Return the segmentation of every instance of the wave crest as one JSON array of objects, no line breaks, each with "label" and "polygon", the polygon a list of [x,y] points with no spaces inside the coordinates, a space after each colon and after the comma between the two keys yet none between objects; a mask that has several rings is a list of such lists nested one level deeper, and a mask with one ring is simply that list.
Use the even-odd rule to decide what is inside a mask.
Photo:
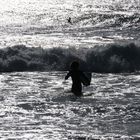
[{"label": "wave crest", "polygon": [[11,47],[0,49],[0,71],[2,72],[23,71],[63,71],[69,70],[69,66],[71,62],[75,60],[79,61],[82,70],[86,71],[99,72],[115,73],[124,72],[130,72],[139,71],[140,69],[140,62],[139,64],[140,56],[140,47],[136,45],[133,43],[125,45],[112,44],[104,46],[97,46],[90,48],[54,48],[44,49],[40,47],[36,48],[32,47],[32,48],[24,46],[25,45],[18,45]]}]

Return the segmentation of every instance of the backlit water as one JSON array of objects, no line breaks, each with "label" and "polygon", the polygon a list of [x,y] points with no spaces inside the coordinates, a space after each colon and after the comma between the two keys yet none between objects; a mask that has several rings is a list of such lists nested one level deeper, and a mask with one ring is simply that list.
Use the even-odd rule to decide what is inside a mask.
[{"label": "backlit water", "polygon": [[[65,81],[64,82],[65,72],[23,72],[19,73],[0,73],[0,139],[37,139],[50,140],[92,140],[96,139],[107,140],[119,140],[140,139],[140,78],[139,74],[99,74],[93,73],[91,86],[83,88],[85,96],[77,99],[73,94],[69,92],[71,87],[71,80]],[[45,48],[60,47],[92,47],[96,45],[112,43],[128,43],[130,42],[139,44],[140,28],[140,0],[66,0],[68,1],[60,0],[0,0],[0,48],[9,47],[16,45],[22,44],[28,47],[41,47]],[[72,24],[68,23],[67,19],[71,16]]]},{"label": "backlit water", "polygon": [[[140,0],[77,0],[40,0],[2,0],[0,2],[0,47],[10,47],[14,45],[23,44],[27,46],[34,47],[42,47],[46,48],[51,47],[72,47],[70,46],[79,47],[91,47],[97,44],[104,44],[118,42],[133,42],[139,43],[140,23]],[[67,20],[70,16],[72,20],[72,25]]]},{"label": "backlit water", "polygon": [[0,139],[34,139],[65,140],[69,139],[72,140],[78,139],[82,140],[105,139],[121,139],[126,140],[140,138],[140,76],[136,74],[120,74],[116,75],[112,74],[99,74],[93,73],[92,78],[91,86],[87,87],[83,89],[85,96],[78,98],[68,91],[70,91],[71,84],[71,80],[64,81],[64,77],[66,73],[60,72],[24,72],[20,73],[5,73],[0,75]]}]

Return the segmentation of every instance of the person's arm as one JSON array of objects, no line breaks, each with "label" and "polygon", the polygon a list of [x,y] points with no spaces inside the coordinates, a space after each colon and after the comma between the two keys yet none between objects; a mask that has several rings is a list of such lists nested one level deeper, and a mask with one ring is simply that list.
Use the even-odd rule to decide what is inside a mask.
[{"label": "person's arm", "polygon": [[69,73],[65,76],[65,80],[66,80],[71,76],[71,72],[67,72]]}]

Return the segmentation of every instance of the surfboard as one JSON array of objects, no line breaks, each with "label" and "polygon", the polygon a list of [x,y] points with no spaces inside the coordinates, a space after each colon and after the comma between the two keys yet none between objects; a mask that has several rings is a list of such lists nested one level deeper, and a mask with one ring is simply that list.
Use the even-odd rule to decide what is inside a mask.
[{"label": "surfboard", "polygon": [[81,81],[84,86],[89,86],[91,82],[91,80],[92,74],[89,72],[85,72],[83,73],[85,74],[80,76]]}]

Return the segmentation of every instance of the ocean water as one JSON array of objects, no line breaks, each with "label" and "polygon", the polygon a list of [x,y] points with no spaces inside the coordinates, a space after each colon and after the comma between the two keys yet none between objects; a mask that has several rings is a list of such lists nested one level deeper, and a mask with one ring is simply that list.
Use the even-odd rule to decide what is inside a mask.
[{"label": "ocean water", "polygon": [[[42,47],[46,48],[51,47],[72,47],[70,46],[79,47],[91,47],[97,44],[105,44],[117,42],[128,42],[139,43],[140,27],[140,0],[76,0],[78,1],[70,0],[15,0],[2,0],[0,3],[0,47],[10,47],[14,45],[24,44],[29,47]],[[70,16],[72,20],[72,25],[67,20]]]},{"label": "ocean water", "polygon": [[[85,61],[91,68],[91,72],[96,67],[96,72],[117,72],[126,72],[140,69],[139,63],[140,21],[140,0],[66,0],[0,0],[0,70],[2,73],[0,73],[0,139],[13,139],[22,140],[22,139],[61,140],[140,140],[140,79],[139,72],[129,73],[108,74],[92,73],[92,81],[90,87],[83,87],[84,96],[80,98],[75,97],[70,91],[71,85],[71,80],[64,81],[66,72],[52,71],[50,70],[66,70],[64,64],[68,66],[68,61],[72,61],[75,57],[79,56],[81,62]],[[16,71],[39,70],[45,68],[51,72],[18,72],[4,73],[6,71]],[[122,44],[114,46],[102,49],[109,44]],[[57,49],[45,50],[45,48],[60,47]],[[67,22],[70,16],[72,24]],[[16,45],[18,47],[8,48]],[[26,47],[36,47],[31,49]],[[95,50],[91,47],[96,46]],[[66,50],[61,48],[69,48]],[[37,47],[44,48],[43,50]],[[127,46],[130,42],[132,44]],[[107,69],[106,64],[109,66]],[[97,60],[95,62],[91,60]]]},{"label": "ocean water", "polygon": [[83,87],[84,96],[80,98],[73,96],[73,94],[69,92],[71,85],[71,80],[65,81],[64,82],[64,78],[67,72],[17,72],[13,73],[4,73],[0,75],[0,139],[14,139],[18,140],[29,139],[38,140],[36,139],[45,140],[114,140],[136,140],[140,139],[140,83],[140,76],[135,74],[117,74],[119,75],[111,74],[99,74],[93,73],[92,76],[91,86],[87,87]]}]

